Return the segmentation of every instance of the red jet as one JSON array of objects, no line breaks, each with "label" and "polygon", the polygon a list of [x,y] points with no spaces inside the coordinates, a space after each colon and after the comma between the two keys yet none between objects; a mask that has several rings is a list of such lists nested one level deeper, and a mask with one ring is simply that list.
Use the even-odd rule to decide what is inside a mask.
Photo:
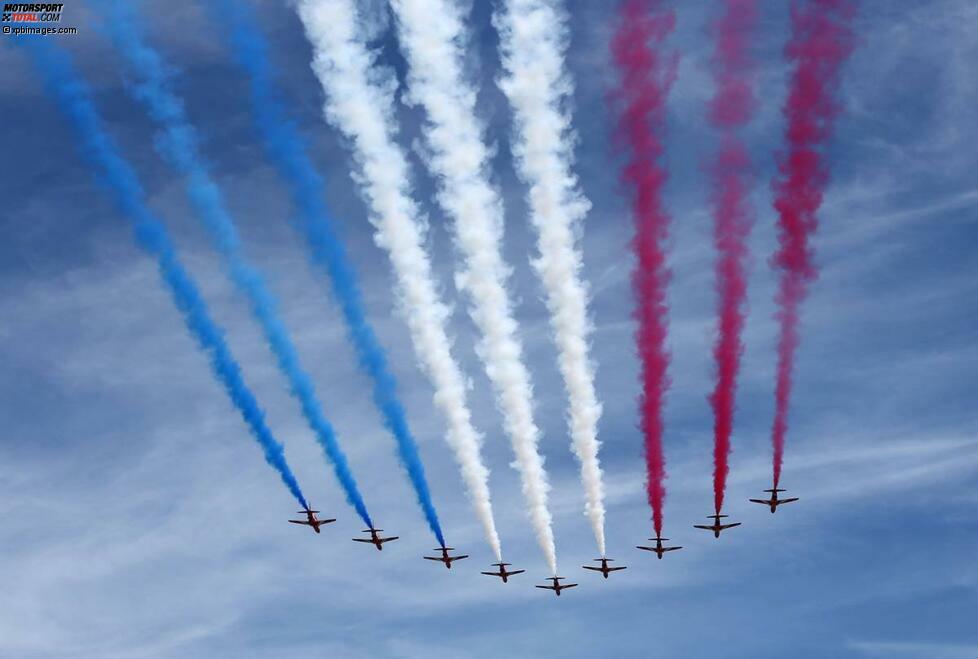
[{"label": "red jet", "polygon": [[291,523],[310,526],[318,535],[321,532],[320,527],[326,524],[332,523],[336,521],[336,519],[327,519],[319,520],[316,516],[319,511],[311,510],[307,508],[297,514],[305,514],[308,518],[305,520],[287,520]]},{"label": "red jet", "polygon": [[454,550],[454,548],[448,547],[441,547],[441,548],[433,550],[442,552],[442,557],[434,557],[424,556],[423,558],[426,560],[438,561],[444,563],[447,569],[451,569],[451,565],[453,561],[460,560],[468,558],[468,555],[455,556],[451,556],[447,553]]},{"label": "red jet", "polygon": [[654,540],[656,543],[655,547],[641,546],[637,546],[638,549],[653,552],[657,554],[658,559],[663,559],[663,553],[682,549],[682,546],[668,547],[663,546],[663,542],[668,541],[668,538],[662,538],[658,535],[654,538],[649,538],[650,541]]},{"label": "red jet", "polygon": [[572,583],[568,584],[560,584],[559,581],[565,578],[556,576],[555,576],[548,578],[552,581],[552,585],[536,585],[537,588],[553,590],[557,596],[560,596],[562,590],[575,587],[579,584]]},{"label": "red jet", "polygon": [[766,500],[762,499],[750,499],[751,502],[769,506],[771,514],[775,513],[778,505],[794,502],[800,500],[797,498],[778,499],[778,492],[784,492],[787,490],[774,488],[774,489],[763,490],[766,492],[771,493],[771,498]]},{"label": "red jet", "polygon": [[694,525],[695,528],[713,531],[715,538],[719,538],[721,531],[741,525],[741,523],[720,524],[720,519],[729,516],[718,514],[709,515],[708,518],[714,519],[714,524],[708,526],[706,525]]},{"label": "red jet", "polygon": [[601,567],[591,566],[581,566],[585,569],[600,572],[606,580],[608,579],[610,572],[627,569],[626,566],[611,567],[607,566],[609,562],[613,562],[612,559],[602,558],[593,560],[601,562]]},{"label": "red jet", "polygon": [[497,563],[492,565],[499,568],[499,572],[481,572],[481,574],[501,578],[503,583],[508,583],[508,577],[525,572],[525,570],[506,571],[505,567],[511,565],[507,563]]},{"label": "red jet", "polygon": [[383,530],[371,528],[363,531],[363,532],[372,534],[370,539],[360,538],[354,538],[353,541],[357,542],[374,544],[378,551],[382,551],[384,543],[398,539],[398,536],[386,537],[379,537],[379,533]]}]

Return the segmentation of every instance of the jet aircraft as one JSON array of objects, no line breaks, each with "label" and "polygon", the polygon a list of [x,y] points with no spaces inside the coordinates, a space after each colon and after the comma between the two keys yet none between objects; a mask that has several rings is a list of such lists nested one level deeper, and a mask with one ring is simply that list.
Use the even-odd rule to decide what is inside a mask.
[{"label": "jet aircraft", "polygon": [[468,555],[454,556],[450,556],[448,552],[453,551],[455,548],[447,547],[443,547],[433,550],[442,552],[442,557],[434,557],[424,556],[423,558],[426,560],[438,561],[444,563],[447,569],[451,569],[451,565],[453,561],[460,560],[468,558]]},{"label": "jet aircraft", "polygon": [[729,516],[717,514],[707,516],[715,521],[712,525],[694,525],[694,528],[709,530],[714,533],[715,538],[719,538],[721,531],[737,526],[741,525],[741,523],[720,524],[720,519]]},{"label": "jet aircraft", "polygon": [[560,596],[562,590],[578,586],[574,583],[566,584],[560,584],[559,581],[565,578],[563,577],[556,576],[548,578],[552,583],[552,585],[536,585],[536,588],[553,590],[556,596]]},{"label": "jet aircraft", "polygon": [[336,521],[336,519],[324,519],[320,520],[316,516],[319,511],[311,510],[307,508],[302,511],[299,511],[298,514],[305,514],[308,518],[305,520],[288,520],[290,523],[309,526],[318,534],[321,532],[320,527],[326,524],[332,523]]},{"label": "jet aircraft", "polygon": [[638,549],[653,552],[657,554],[658,559],[662,559],[664,553],[681,549],[683,548],[681,546],[669,547],[663,546],[663,542],[668,541],[668,538],[662,538],[658,535],[654,538],[649,538],[650,542],[654,540],[657,544],[653,547],[645,546],[637,546]]},{"label": "jet aircraft", "polygon": [[613,562],[612,559],[603,558],[593,559],[601,563],[601,567],[591,566],[581,566],[585,569],[600,572],[606,580],[608,579],[610,572],[628,569],[624,566],[612,567],[608,566],[608,562]]},{"label": "jet aircraft", "polygon": [[491,564],[499,568],[499,572],[481,572],[481,574],[501,578],[503,583],[508,583],[508,578],[511,576],[526,572],[522,569],[518,570],[508,571],[504,568],[512,564],[504,563]]},{"label": "jet aircraft", "polygon": [[778,492],[783,492],[787,491],[783,489],[772,488],[763,491],[766,492],[771,493],[771,499],[750,499],[751,502],[769,506],[772,514],[776,512],[777,506],[782,504],[794,502],[799,500],[797,497],[781,499],[778,498]]},{"label": "jet aircraft", "polygon": [[369,539],[363,538],[354,538],[353,541],[357,542],[374,544],[378,551],[382,551],[384,543],[398,539],[398,536],[386,537],[380,537],[379,533],[384,530],[371,528],[363,531],[365,533],[370,533],[371,537]]}]

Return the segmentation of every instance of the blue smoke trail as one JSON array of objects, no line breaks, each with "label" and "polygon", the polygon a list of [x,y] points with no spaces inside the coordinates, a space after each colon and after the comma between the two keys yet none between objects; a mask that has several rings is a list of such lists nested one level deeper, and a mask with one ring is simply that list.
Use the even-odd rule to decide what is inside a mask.
[{"label": "blue smoke trail", "polygon": [[417,445],[407,425],[405,412],[398,398],[395,380],[388,367],[385,352],[366,317],[355,270],[348,257],[342,240],[336,233],[333,220],[322,195],[326,184],[310,160],[298,130],[280,102],[264,39],[257,27],[253,12],[247,4],[238,0],[220,0],[209,5],[216,21],[230,30],[221,29],[229,38],[235,58],[249,76],[252,106],[255,124],[269,156],[290,188],[293,203],[299,210],[299,227],[309,247],[311,261],[328,273],[334,295],[340,304],[350,338],[356,349],[361,367],[373,379],[375,403],[382,412],[386,426],[396,438],[400,457],[417,495],[418,502],[432,531],[441,545],[445,545]]},{"label": "blue smoke trail", "polygon": [[405,413],[397,397],[396,382],[388,367],[384,351],[366,317],[355,271],[347,256],[342,240],[336,234],[331,216],[322,197],[325,183],[310,160],[298,131],[279,101],[264,39],[256,27],[250,6],[234,0],[222,0],[212,5],[215,15],[229,24],[231,44],[236,58],[249,77],[255,123],[269,155],[290,188],[293,202],[300,211],[300,228],[309,246],[311,260],[328,273],[334,294],[339,302],[362,368],[371,376],[374,382],[374,400],[382,412],[387,426],[397,440],[400,457],[409,476],[431,530],[443,546],[444,540],[416,443],[407,425]]},{"label": "blue smoke trail", "polygon": [[84,156],[95,166],[110,189],[121,212],[131,220],[138,245],[157,259],[159,270],[191,334],[208,357],[215,376],[221,382],[255,438],[261,445],[267,462],[277,470],[282,480],[304,509],[308,509],[308,505],[285,458],[282,444],[274,437],[254,396],[243,380],[239,366],[225,341],[222,329],[211,319],[206,304],[190,276],[179,261],[175,249],[165,228],[151,213],[145,205],[143,191],[133,170],[122,157],[111,139],[104,131],[86,85],[76,75],[66,53],[60,52],[48,44],[48,39],[23,39],[19,40],[28,47],[49,91],[56,99],[78,134]]},{"label": "blue smoke trail", "polygon": [[128,6],[117,2],[99,2],[105,7],[109,34],[137,76],[134,93],[160,127],[156,143],[158,151],[185,179],[186,191],[197,214],[209,231],[217,249],[223,256],[234,284],[248,297],[253,314],[259,322],[281,370],[289,382],[291,393],[300,403],[303,414],[328,458],[350,504],[369,528],[373,525],[345,455],[340,446],[334,430],[323,413],[311,378],[301,366],[297,351],[279,315],[277,301],[268,289],[260,272],[249,264],[244,256],[236,229],[198,151],[196,133],[186,119],[182,103],[168,88],[165,67],[159,55],[142,41],[142,36]]}]

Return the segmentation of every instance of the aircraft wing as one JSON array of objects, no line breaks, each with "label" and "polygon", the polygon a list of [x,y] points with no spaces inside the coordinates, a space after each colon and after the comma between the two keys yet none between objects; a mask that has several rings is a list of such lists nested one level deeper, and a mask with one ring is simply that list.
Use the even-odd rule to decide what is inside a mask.
[{"label": "aircraft wing", "polygon": [[536,585],[535,587],[543,589],[555,590],[557,589],[553,586],[540,585]]},{"label": "aircraft wing", "polygon": [[779,503],[787,503],[794,502],[799,500],[799,498],[787,498],[789,499],[784,499],[779,501]]},{"label": "aircraft wing", "polygon": [[489,576],[502,577],[501,573],[495,572],[480,572],[480,574]]},{"label": "aircraft wing", "polygon": [[627,569],[627,566],[620,566],[616,567],[611,567],[607,568],[609,572],[610,571],[615,571]]},{"label": "aircraft wing", "polygon": [[572,584],[574,583],[570,584],[562,585],[561,588],[562,589],[572,588],[577,586],[579,584]]},{"label": "aircraft wing", "polygon": [[719,529],[723,530],[735,527],[740,525],[743,523],[730,523],[732,524],[720,525]]},{"label": "aircraft wing", "polygon": [[303,525],[309,525],[311,524],[307,521],[293,520],[288,520],[289,523],[291,523]]},{"label": "aircraft wing", "polygon": [[442,561],[442,558],[424,556],[423,558],[426,560],[438,561]]},{"label": "aircraft wing", "polygon": [[702,525],[693,525],[694,528],[702,529],[707,530],[713,530],[714,527],[710,526]]},{"label": "aircraft wing", "polygon": [[399,537],[398,536],[394,536],[392,537],[381,538],[378,540],[382,543],[399,539]]},{"label": "aircraft wing", "polygon": [[602,571],[601,568],[593,566],[582,566],[583,569],[586,569],[596,571]]},{"label": "aircraft wing", "polygon": [[751,499],[748,501],[764,505],[771,505],[771,501],[767,500]]},{"label": "aircraft wing", "polygon": [[666,552],[671,551],[682,549],[681,545],[676,547],[663,547],[662,550]]},{"label": "aircraft wing", "polygon": [[512,572],[507,572],[507,575],[511,576],[512,575],[523,573],[526,571],[522,569],[519,570],[511,571]]},{"label": "aircraft wing", "polygon": [[454,560],[460,560],[465,559],[469,557],[469,555],[460,555],[462,556],[451,557],[453,561]]},{"label": "aircraft wing", "polygon": [[356,542],[367,543],[373,544],[373,541],[369,539],[357,538],[351,539]]}]

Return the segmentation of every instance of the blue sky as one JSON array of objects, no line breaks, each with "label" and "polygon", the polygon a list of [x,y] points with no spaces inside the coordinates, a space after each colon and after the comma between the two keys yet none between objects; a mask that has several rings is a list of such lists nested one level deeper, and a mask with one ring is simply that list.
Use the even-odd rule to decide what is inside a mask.
[{"label": "blue sky", "polygon": [[[372,238],[344,142],[321,118],[321,91],[309,67],[310,51],[294,13],[270,1],[258,7],[288,103],[306,137],[361,278],[371,320],[390,354],[448,539],[473,557],[450,573],[418,558],[433,546],[349,345],[327,282],[307,263],[304,246],[289,224],[289,197],[252,131],[246,84],[204,8],[195,3],[144,2],[149,37],[175,68],[175,81],[253,260],[264,270],[380,526],[403,536],[381,555],[347,540],[360,530],[240,296],[236,294],[183,195],[182,184],[153,150],[151,123],[127,93],[122,70],[92,11],[70,4],[65,13],[81,34],[61,41],[91,84],[108,128],[134,166],[206,295],[313,504],[341,519],[318,536],[284,523],[295,507],[214,380],[158,280],[154,265],[131,242],[128,226],[75,152],[71,130],[41,87],[24,52],[0,40],[0,111],[5,127],[0,165],[0,429],[0,656],[24,658],[235,657],[493,657],[497,656],[872,657],[978,658],[978,569],[975,565],[978,453],[976,324],[978,320],[978,159],[972,141],[978,121],[977,10],[969,0],[920,3],[863,0],[856,22],[861,44],[844,69],[841,114],[830,152],[833,174],[815,244],[822,273],[806,305],[783,484],[803,501],[773,517],[745,500],[769,485],[774,343],[772,253],[775,221],[768,190],[782,131],[787,15],[780,3],[767,3],[757,44],[760,107],[747,135],[756,167],[749,316],[727,508],[744,525],[716,541],[690,527],[711,510],[713,261],[704,163],[716,144],[703,112],[712,89],[708,66],[711,2],[683,2],[670,45],[681,53],[679,76],[669,100],[667,201],[675,224],[670,244],[672,380],[666,413],[668,466],[667,535],[687,548],[660,562],[631,548],[647,536],[629,283],[631,226],[609,138],[611,2],[569,1],[578,173],[594,208],[585,226],[586,277],[591,281],[608,505],[608,553],[630,569],[607,582],[577,568],[595,555],[564,422],[565,401],[538,281],[529,264],[535,240],[509,154],[510,115],[493,79],[500,73],[489,2],[472,2],[472,72],[481,79],[480,111],[497,149],[493,174],[506,199],[506,252],[544,439],[561,571],[582,585],[559,600],[530,587],[547,573],[525,517],[510,448],[474,348],[475,331],[452,282],[455,253],[422,159],[419,108],[400,106],[401,142],[411,153],[417,195],[430,220],[429,245],[444,295],[455,307],[451,325],[457,356],[471,379],[474,420],[484,432],[497,518],[507,559],[529,571],[506,586],[477,574],[491,559],[442,436],[443,428],[393,302],[391,272]],[[403,80],[404,66],[381,1],[370,1],[371,30],[385,62]]]}]

